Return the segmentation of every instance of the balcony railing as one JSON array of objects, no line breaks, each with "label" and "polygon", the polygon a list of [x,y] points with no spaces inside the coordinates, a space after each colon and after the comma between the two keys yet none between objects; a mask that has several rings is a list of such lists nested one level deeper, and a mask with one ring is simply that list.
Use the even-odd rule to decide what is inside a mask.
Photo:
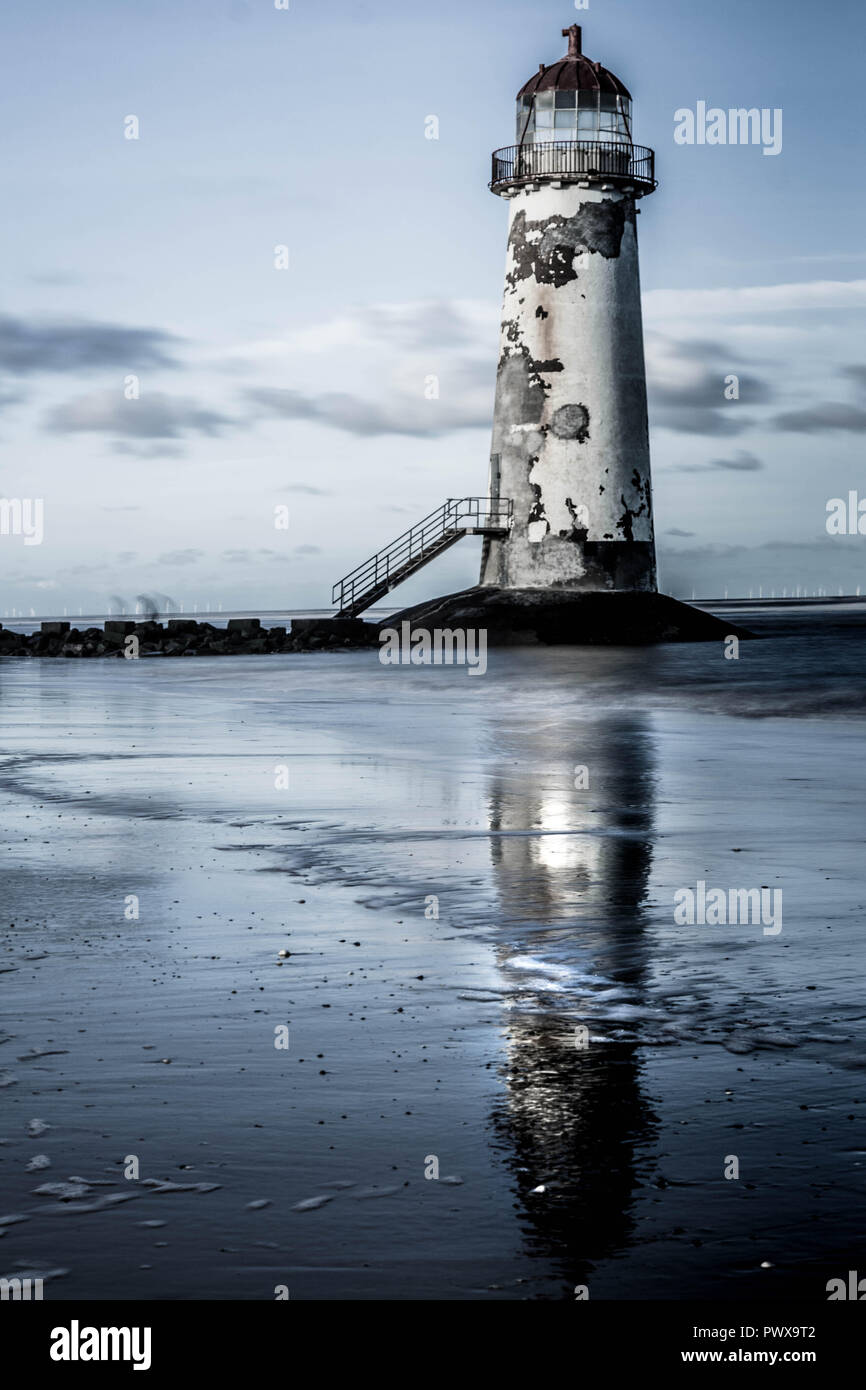
[{"label": "balcony railing", "polygon": [[599,142],[579,141],[547,141],[503,148],[493,152],[490,189],[498,194],[508,188],[543,180],[581,181],[586,180],[613,182],[634,187],[637,197],[652,192],[657,186],[654,174],[654,153],[650,148],[613,141]]}]

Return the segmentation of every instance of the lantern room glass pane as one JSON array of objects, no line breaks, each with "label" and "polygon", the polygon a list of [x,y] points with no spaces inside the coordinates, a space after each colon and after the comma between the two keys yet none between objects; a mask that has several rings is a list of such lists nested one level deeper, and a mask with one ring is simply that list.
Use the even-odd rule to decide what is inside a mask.
[{"label": "lantern room glass pane", "polygon": [[576,92],[572,91],[557,91],[555,94],[555,104],[556,108],[574,108],[576,104]]},{"label": "lantern room glass pane", "polygon": [[[527,139],[531,139],[534,128],[534,115],[531,108],[531,99],[524,98],[524,103],[518,102],[516,117],[516,140],[518,144]],[[528,106],[524,104],[528,100],[530,104]]]},{"label": "lantern room glass pane", "polygon": [[576,112],[573,110],[557,110],[555,113],[555,128],[574,131],[576,126]]}]

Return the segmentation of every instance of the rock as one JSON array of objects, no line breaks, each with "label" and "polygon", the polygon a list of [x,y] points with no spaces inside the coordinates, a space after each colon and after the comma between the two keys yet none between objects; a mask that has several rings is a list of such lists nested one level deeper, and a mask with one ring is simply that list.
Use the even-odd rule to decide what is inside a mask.
[{"label": "rock", "polygon": [[46,1183],[34,1190],[35,1195],[52,1196],[64,1201],[76,1200],[90,1195],[90,1186],[84,1182],[71,1180],[67,1182]]},{"label": "rock", "polygon": [[258,617],[230,618],[225,629],[188,617],[168,619],[166,626],[152,618],[143,620],[121,618],[105,620],[104,628],[89,627],[83,633],[66,622],[45,621],[38,633],[22,634],[0,627],[0,655],[78,658],[124,657],[127,637],[134,634],[140,642],[138,656],[254,655],[300,651],[307,652],[324,648],[335,651],[378,646],[378,626],[358,619],[299,619],[293,621],[291,634],[283,624],[264,629]]},{"label": "rock", "polygon": [[296,643],[299,639],[305,646],[320,646],[326,643],[342,643],[347,638],[352,645],[360,647],[375,647],[379,645],[378,630],[379,624],[366,622],[359,618],[337,618],[292,619],[291,628],[291,636]]},{"label": "rock", "polygon": [[142,1191],[133,1191],[129,1192],[98,1197],[91,1201],[67,1201],[63,1199],[55,1205],[42,1208],[43,1212],[50,1214],[75,1215],[90,1214],[107,1210],[129,1201],[138,1199],[145,1195]]},{"label": "rock", "polygon": [[64,1277],[70,1273],[69,1269],[60,1267],[55,1268],[41,1267],[39,1268],[17,1268],[2,1277],[4,1283],[14,1279],[22,1281],[28,1280],[32,1282],[39,1279],[43,1284],[47,1281]]},{"label": "rock", "polygon": [[645,645],[668,642],[723,641],[729,634],[747,640],[754,635],[724,620],[663,594],[646,592],[587,592],[565,589],[507,589],[478,586],[410,607],[377,624],[379,632],[400,627],[402,622],[425,628],[486,630],[488,645]]},{"label": "rock", "polygon": [[141,1186],[149,1188],[156,1192],[164,1193],[169,1192],[190,1192],[209,1193],[220,1189],[220,1185],[207,1183],[180,1184],[165,1180],[146,1179],[142,1181]]}]

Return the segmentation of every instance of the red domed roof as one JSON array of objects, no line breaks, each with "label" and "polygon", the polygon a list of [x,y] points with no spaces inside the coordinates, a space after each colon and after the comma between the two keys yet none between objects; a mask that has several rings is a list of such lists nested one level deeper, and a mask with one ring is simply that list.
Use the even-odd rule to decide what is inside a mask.
[{"label": "red domed roof", "polygon": [[581,27],[575,24],[561,33],[569,38],[569,51],[565,57],[548,67],[542,64],[539,70],[520,90],[517,97],[530,96],[540,91],[557,90],[596,90],[621,96],[630,100],[631,95],[623,83],[612,73],[601,65],[588,59],[581,52]]}]

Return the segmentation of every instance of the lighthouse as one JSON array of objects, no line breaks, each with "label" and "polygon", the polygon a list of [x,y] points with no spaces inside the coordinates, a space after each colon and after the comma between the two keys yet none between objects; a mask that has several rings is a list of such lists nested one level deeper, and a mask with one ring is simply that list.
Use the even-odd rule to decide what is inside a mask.
[{"label": "lighthouse", "polygon": [[517,94],[515,144],[494,152],[490,189],[509,203],[509,231],[490,466],[490,496],[510,498],[513,509],[508,533],[484,541],[480,584],[514,589],[551,588],[585,591],[656,591],[656,582],[646,388],[637,240],[637,201],[655,190],[654,152],[633,143],[632,99],[621,79],[583,54],[581,26],[561,31],[568,40],[568,54],[548,67],[543,63]]},{"label": "lighthouse", "polygon": [[490,189],[509,204],[509,230],[487,496],[450,497],[333,585],[336,618],[354,620],[465,536],[482,537],[480,580],[473,587],[415,604],[388,620],[448,631],[483,629],[493,644],[637,644],[714,640],[751,634],[657,590],[637,230],[638,202],[656,189],[654,152],[633,142],[632,96],[620,78],[583,54],[581,26],[563,29],[569,52],[549,67],[543,63],[517,94],[515,144],[493,152]]}]

